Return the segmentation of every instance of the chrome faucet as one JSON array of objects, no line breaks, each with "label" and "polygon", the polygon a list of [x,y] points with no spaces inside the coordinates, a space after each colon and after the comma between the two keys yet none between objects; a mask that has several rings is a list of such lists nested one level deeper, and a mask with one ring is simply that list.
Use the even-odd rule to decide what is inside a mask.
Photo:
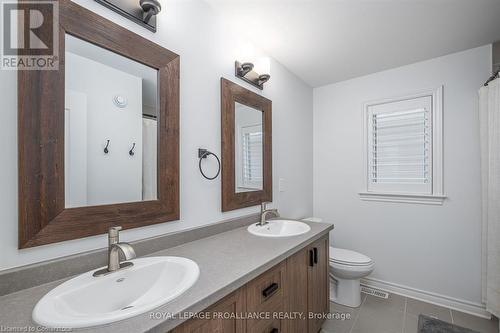
[{"label": "chrome faucet", "polygon": [[266,209],[268,202],[262,202],[261,205],[261,211],[260,215],[261,217],[260,222],[259,222],[255,225],[262,226],[263,226],[269,223],[267,220],[267,216],[272,213],[275,217],[279,217],[280,216],[277,210],[278,209]]},{"label": "chrome faucet", "polygon": [[136,254],[133,248],[130,244],[123,242],[119,242],[119,232],[123,227],[118,226],[109,228],[108,233],[108,264],[107,268],[102,269],[95,272],[93,274],[95,277],[109,274],[125,268],[133,266],[133,262],[120,262],[120,253],[122,254],[125,260],[130,260],[136,258]]}]

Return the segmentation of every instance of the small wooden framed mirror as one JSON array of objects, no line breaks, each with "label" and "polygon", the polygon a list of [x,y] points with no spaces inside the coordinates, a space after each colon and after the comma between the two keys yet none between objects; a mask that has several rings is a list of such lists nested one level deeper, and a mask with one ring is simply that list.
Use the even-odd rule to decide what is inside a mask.
[{"label": "small wooden framed mirror", "polygon": [[222,154],[222,211],[228,211],[272,201],[272,102],[265,98],[226,79],[221,78]]},{"label": "small wooden framed mirror", "polygon": [[109,227],[119,225],[126,229],[166,222],[179,219],[179,56],[172,52],[68,0],[58,0],[59,15],[53,19],[58,19],[58,44],[59,70],[20,70],[18,75],[19,109],[19,249],[106,233]]}]

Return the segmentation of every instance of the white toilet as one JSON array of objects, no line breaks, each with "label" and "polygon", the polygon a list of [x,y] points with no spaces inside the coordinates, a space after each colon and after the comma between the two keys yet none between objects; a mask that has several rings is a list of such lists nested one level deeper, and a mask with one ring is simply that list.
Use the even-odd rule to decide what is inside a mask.
[{"label": "white toilet", "polygon": [[369,257],[354,251],[338,248],[330,247],[330,276],[332,280],[330,291],[330,298],[333,302],[350,307],[359,307],[361,304],[361,298],[360,279],[370,274],[374,269],[375,264]]},{"label": "white toilet", "polygon": [[[361,304],[361,296],[360,279],[368,275],[374,270],[375,264],[368,256],[347,249],[335,248],[330,246],[329,250],[330,282],[330,300],[336,303],[350,307],[359,307]],[[322,218],[312,217],[302,219],[309,222],[323,222]]]}]

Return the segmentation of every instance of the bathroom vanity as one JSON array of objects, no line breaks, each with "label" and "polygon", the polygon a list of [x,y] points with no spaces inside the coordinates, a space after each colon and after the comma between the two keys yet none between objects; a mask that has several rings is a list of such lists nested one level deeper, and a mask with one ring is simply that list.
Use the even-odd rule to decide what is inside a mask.
[{"label": "bathroom vanity", "polygon": [[[272,238],[253,235],[246,229],[258,221],[258,215],[251,215],[244,218],[235,219],[204,227],[131,243],[140,258],[171,256],[186,258],[196,262],[200,271],[199,278],[189,290],[173,300],[147,312],[122,320],[103,325],[79,328],[79,332],[105,333],[126,332],[134,333],[141,332],[274,332],[318,332],[322,319],[272,318],[273,314],[286,316],[298,312],[307,316],[309,312],[320,314],[328,312],[328,235],[333,228],[333,224],[305,222],[312,228],[306,233],[291,237]],[[0,284],[0,309],[0,323],[6,326],[25,327],[38,327],[32,318],[33,308],[47,293],[74,277],[87,271],[94,271],[105,263],[107,248],[97,253],[83,254],[3,272],[0,279],[5,284]],[[238,314],[238,318],[202,320],[188,317],[191,313],[224,312]],[[257,318],[244,320],[240,317],[250,313],[270,311],[270,319]]]},{"label": "bathroom vanity", "polygon": [[[263,333],[295,332],[300,333],[308,332],[318,333],[324,320],[323,314],[329,311],[328,251],[329,247],[328,235],[323,237],[292,255],[212,306],[202,311],[209,319],[192,319],[172,331],[177,333],[212,332],[221,332],[228,333],[232,332]],[[255,315],[260,318],[248,318]]]}]

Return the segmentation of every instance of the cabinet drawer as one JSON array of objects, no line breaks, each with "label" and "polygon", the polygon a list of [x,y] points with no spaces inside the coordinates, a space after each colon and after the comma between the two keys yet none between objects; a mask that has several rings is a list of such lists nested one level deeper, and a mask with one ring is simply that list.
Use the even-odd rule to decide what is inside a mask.
[{"label": "cabinet drawer", "polygon": [[261,320],[255,325],[251,327],[248,327],[247,332],[248,333],[282,333],[282,320],[278,319],[264,319],[266,320]]},{"label": "cabinet drawer", "polygon": [[274,310],[279,311],[283,310],[283,292],[285,277],[285,264],[283,262],[264,273],[252,281],[247,284],[247,312],[253,312],[272,311]]}]

